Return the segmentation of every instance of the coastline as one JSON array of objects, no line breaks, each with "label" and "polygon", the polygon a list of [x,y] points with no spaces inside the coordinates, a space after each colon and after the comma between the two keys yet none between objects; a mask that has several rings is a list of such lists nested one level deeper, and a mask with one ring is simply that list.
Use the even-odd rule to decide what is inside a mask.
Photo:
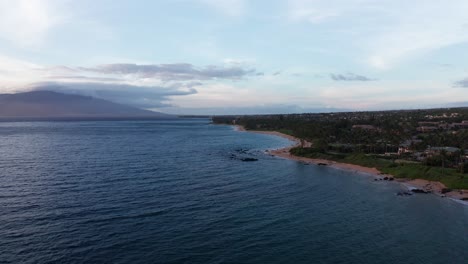
[{"label": "coastline", "polygon": [[[269,154],[277,157],[296,161],[308,164],[323,165],[338,169],[360,173],[370,174],[376,178],[381,178],[391,176],[393,177],[393,175],[384,174],[376,168],[371,168],[353,164],[339,162],[323,159],[316,159],[297,156],[290,154],[290,150],[293,148],[301,145],[301,140],[293,136],[274,131],[269,131],[247,130],[243,127],[239,125],[234,125],[234,130],[242,132],[247,132],[259,134],[272,135],[284,138],[294,142],[292,145],[283,148],[265,151]],[[437,195],[443,197],[447,197],[457,201],[467,202],[463,198],[468,199],[468,190],[453,190],[442,194],[443,189],[447,188],[443,183],[421,179],[413,179],[395,178],[395,181],[401,183],[409,189],[407,190],[416,189],[420,189]],[[305,142],[305,145],[310,146],[311,142]]]}]

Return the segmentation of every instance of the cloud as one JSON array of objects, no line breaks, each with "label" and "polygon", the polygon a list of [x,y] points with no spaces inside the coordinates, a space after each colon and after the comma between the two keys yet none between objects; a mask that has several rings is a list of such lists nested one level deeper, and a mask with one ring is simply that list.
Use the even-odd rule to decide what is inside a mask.
[{"label": "cloud", "polygon": [[368,78],[367,76],[357,75],[353,73],[349,73],[345,74],[330,74],[331,79],[335,81],[373,81],[377,79]]},{"label": "cloud", "polygon": [[37,64],[32,63],[27,61],[21,60],[0,54],[0,92],[14,92],[18,91],[17,87],[23,85],[27,83],[34,82],[40,79],[42,74],[41,72],[42,66]]},{"label": "cloud", "polygon": [[106,64],[87,68],[61,65],[55,66],[46,66],[27,62],[0,55],[0,93],[22,92],[40,89],[68,93],[74,93],[96,97],[144,108],[156,108],[167,107],[187,96],[188,101],[193,99],[192,95],[198,98],[199,89],[214,85],[219,88],[209,90],[204,97],[210,98],[214,96],[216,100],[233,100],[229,95],[220,95],[219,87],[223,82],[243,79],[249,77],[260,79],[264,74],[248,67],[246,63],[225,63],[221,66],[196,67],[189,63],[157,64],[140,65],[136,64]]},{"label": "cloud", "polygon": [[456,66],[454,64],[446,63],[440,63],[436,65],[443,68],[452,68]]},{"label": "cloud", "polygon": [[277,71],[272,74],[273,76],[277,76],[281,74],[281,71]]},{"label": "cloud", "polygon": [[461,80],[454,82],[453,87],[462,88],[468,88],[468,77],[466,78],[465,78]]},{"label": "cloud", "polygon": [[63,11],[59,11],[59,6],[56,1],[46,0],[17,0],[13,1],[7,0],[0,0],[0,38],[22,46],[33,46],[41,43],[52,28],[58,25],[63,19]]},{"label": "cloud", "polygon": [[320,102],[333,107],[344,107],[352,109],[368,110],[389,109],[401,109],[426,108],[453,102],[455,98],[463,97],[467,93],[458,89],[449,89],[446,83],[431,79],[426,80],[402,81],[397,81],[393,80],[389,81],[384,80],[377,82],[354,82],[344,86],[340,85],[331,85],[327,87],[322,87],[320,91],[316,92],[316,96]]},{"label": "cloud", "polygon": [[316,24],[323,22],[335,17],[339,16],[342,11],[341,8],[347,5],[333,5],[327,6],[327,5],[314,0],[288,0],[288,16],[290,20],[297,21],[305,21]]},{"label": "cloud", "polygon": [[86,81],[90,82],[92,81],[99,82],[108,82],[125,81],[119,78],[105,77],[84,76],[80,75],[54,75],[49,77],[51,79],[63,80],[72,81]]},{"label": "cloud", "polygon": [[39,82],[28,85],[28,90],[45,90],[91,96],[108,100],[115,102],[143,108],[155,108],[171,106],[170,102],[170,97],[195,94],[198,92],[194,87],[202,84],[198,83],[192,83],[184,84],[182,83],[174,84],[168,87],[148,86],[141,86],[124,84],[89,82]]},{"label": "cloud", "polygon": [[417,59],[432,52],[454,45],[468,42],[468,20],[466,14],[468,10],[468,0],[453,0],[448,4],[442,1],[427,1],[385,0],[376,1],[370,0],[331,0],[327,1],[309,0],[288,0],[288,15],[294,21],[302,21],[322,25],[333,24],[333,31],[352,38],[355,45],[350,44],[351,48],[355,48],[356,54],[360,53],[356,60],[362,60],[361,55],[365,57],[363,62],[374,68],[381,70],[389,70],[405,62]]},{"label": "cloud", "polygon": [[425,1],[424,4],[418,4],[417,1],[411,2],[399,0],[394,3],[394,1],[384,1],[380,7],[379,15],[384,19],[388,19],[388,23],[382,22],[381,26],[375,28],[375,36],[372,36],[367,39],[365,45],[369,52],[367,62],[375,68],[383,70],[390,69],[406,61],[417,59],[434,51],[458,44],[468,42],[468,31],[466,15],[468,8],[468,2],[464,0],[455,0],[451,1],[449,6],[445,3],[437,1]]},{"label": "cloud", "polygon": [[254,69],[246,68],[242,66],[213,66],[213,65],[200,68],[194,66],[188,63],[177,63],[173,64],[150,64],[146,65],[130,64],[106,64],[91,68],[79,68],[82,70],[90,72],[95,72],[105,74],[130,75],[134,75],[140,78],[154,78],[166,81],[201,80],[209,80],[218,79],[237,80],[249,76],[261,75],[264,73],[258,72]]}]

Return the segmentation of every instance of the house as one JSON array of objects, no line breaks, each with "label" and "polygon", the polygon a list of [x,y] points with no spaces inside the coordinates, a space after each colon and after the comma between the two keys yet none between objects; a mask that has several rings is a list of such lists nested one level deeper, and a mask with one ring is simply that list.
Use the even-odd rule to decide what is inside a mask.
[{"label": "house", "polygon": [[401,155],[407,153],[412,153],[411,147],[414,145],[422,142],[422,140],[412,138],[414,139],[408,140],[407,140],[401,143],[398,149],[398,154]]},{"label": "house", "polygon": [[412,153],[412,150],[410,150],[409,146],[400,146],[398,149],[398,154],[401,155],[407,153]]},{"label": "house", "polygon": [[433,156],[440,155],[442,151],[445,151],[448,155],[452,155],[457,152],[461,150],[460,149],[455,147],[428,147],[425,152],[427,154],[428,158],[429,156]]},{"label": "house", "polygon": [[421,126],[417,128],[417,131],[420,132],[424,133],[427,132],[431,132],[439,129],[437,128],[439,127],[425,126]]},{"label": "house", "polygon": [[452,123],[451,126],[453,128],[461,129],[468,128],[468,120],[465,120],[460,123]]},{"label": "house", "polygon": [[418,122],[418,125],[421,126],[438,126],[439,124],[439,122],[433,122],[421,121],[423,122]]},{"label": "house", "polygon": [[451,125],[446,123],[440,123],[438,126],[439,129],[443,129],[447,130],[451,128]]}]

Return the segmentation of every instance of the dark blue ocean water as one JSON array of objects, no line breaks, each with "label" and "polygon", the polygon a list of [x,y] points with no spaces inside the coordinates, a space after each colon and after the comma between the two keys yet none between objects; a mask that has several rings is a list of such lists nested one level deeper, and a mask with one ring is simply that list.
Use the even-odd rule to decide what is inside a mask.
[{"label": "dark blue ocean water", "polygon": [[[210,125],[207,120],[180,120],[175,121],[27,122],[0,123],[0,263],[360,263],[468,263],[468,206],[432,195],[395,196],[403,187],[395,182],[374,182],[370,176],[276,158],[263,154],[263,150],[288,145],[288,140],[271,136],[234,131],[232,127]],[[258,162],[241,162],[240,157],[256,157]]]}]

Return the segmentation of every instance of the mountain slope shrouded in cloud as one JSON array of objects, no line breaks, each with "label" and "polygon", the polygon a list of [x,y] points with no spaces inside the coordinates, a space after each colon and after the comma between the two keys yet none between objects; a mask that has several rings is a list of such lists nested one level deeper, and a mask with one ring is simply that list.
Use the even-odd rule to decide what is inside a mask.
[{"label": "mountain slope shrouded in cloud", "polygon": [[67,94],[50,91],[33,91],[29,92],[12,94],[0,94],[0,118],[24,118],[28,117],[33,118],[167,118],[172,116],[170,115],[141,109],[130,106],[115,103],[105,100],[87,96]]}]

